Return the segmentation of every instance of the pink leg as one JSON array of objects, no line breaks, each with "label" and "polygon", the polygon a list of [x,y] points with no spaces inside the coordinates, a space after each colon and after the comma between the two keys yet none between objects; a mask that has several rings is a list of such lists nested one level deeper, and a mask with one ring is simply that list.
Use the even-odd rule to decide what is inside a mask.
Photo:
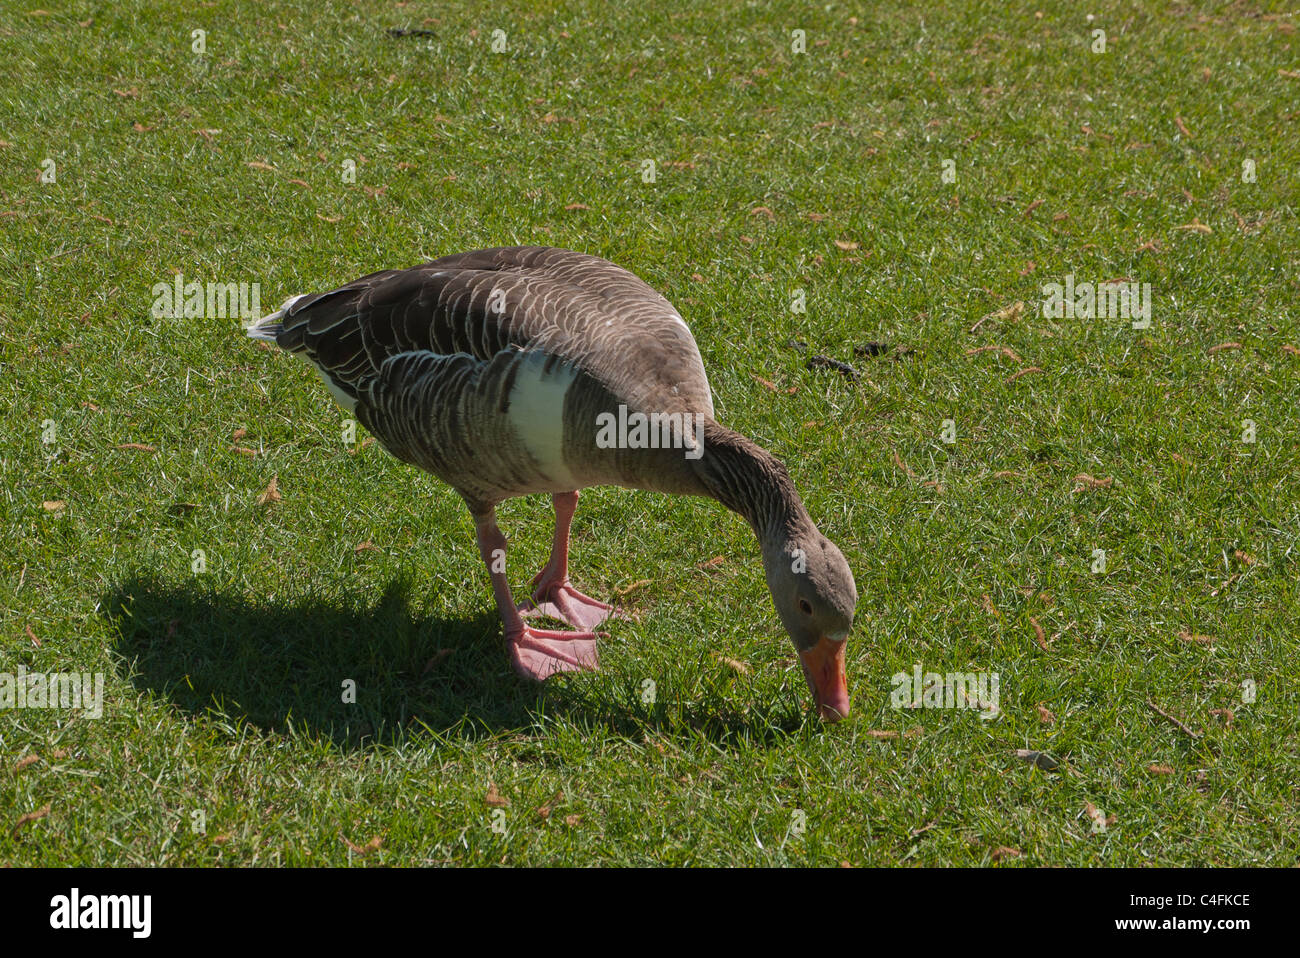
[{"label": "pink leg", "polygon": [[543,680],[558,672],[592,670],[598,667],[596,642],[598,634],[588,630],[570,632],[534,629],[525,624],[515,606],[505,573],[506,540],[496,524],[494,509],[475,517],[477,540],[483,560],[487,564],[497,605],[503,620],[505,635],[514,667],[522,677]]},{"label": "pink leg", "polygon": [[518,611],[525,616],[543,616],[565,622],[577,629],[592,630],[614,612],[612,606],[585,595],[571,585],[568,578],[568,558],[570,526],[579,496],[578,491],[553,494],[553,503],[556,519],[552,551],[548,563],[533,581],[535,587],[530,602],[521,604]]}]

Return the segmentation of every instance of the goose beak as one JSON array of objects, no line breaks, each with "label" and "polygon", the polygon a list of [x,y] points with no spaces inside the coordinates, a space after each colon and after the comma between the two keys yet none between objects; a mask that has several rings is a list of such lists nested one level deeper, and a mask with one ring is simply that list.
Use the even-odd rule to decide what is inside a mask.
[{"label": "goose beak", "polygon": [[837,722],[848,715],[851,707],[847,686],[845,660],[846,640],[835,641],[823,635],[815,646],[800,653],[804,673],[815,699],[820,717],[827,722]]}]

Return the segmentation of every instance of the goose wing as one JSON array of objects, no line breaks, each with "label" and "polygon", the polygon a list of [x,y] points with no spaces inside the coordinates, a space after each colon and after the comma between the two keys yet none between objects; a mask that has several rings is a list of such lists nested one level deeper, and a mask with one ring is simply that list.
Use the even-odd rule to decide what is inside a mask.
[{"label": "goose wing", "polygon": [[486,363],[503,350],[539,350],[580,367],[633,408],[649,411],[714,411],[698,347],[684,322],[668,301],[638,277],[599,257],[549,247],[504,247],[450,255],[414,268],[376,272],[332,291],[299,297],[281,314],[276,343],[288,351],[304,353],[336,391],[356,401],[365,382],[377,376],[385,360],[405,352],[430,352],[440,356],[465,355]]}]

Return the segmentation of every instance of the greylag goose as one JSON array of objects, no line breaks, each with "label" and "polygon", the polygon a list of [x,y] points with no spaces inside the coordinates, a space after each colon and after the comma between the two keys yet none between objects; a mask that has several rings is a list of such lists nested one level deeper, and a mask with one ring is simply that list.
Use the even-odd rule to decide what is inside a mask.
[{"label": "greylag goose", "polygon": [[[569,532],[580,489],[605,484],[666,493],[711,497],[746,519],[757,537],[774,606],[795,645],[821,717],[834,722],[850,712],[844,653],[857,598],[851,570],[839,549],[818,532],[782,463],[753,442],[717,423],[701,354],[683,319],[668,301],[635,275],[599,257],[556,248],[509,246],[451,255],[408,269],[379,271],[327,292],[296,296],[247,330],[249,335],[303,356],[314,366],[335,398],[396,457],[436,475],[459,493],[471,512],[515,670],[539,681],[555,673],[597,668],[597,626],[614,610],[575,589],[568,577]],[[496,523],[495,506],[507,498],[550,492],[556,517],[551,558],[533,582],[532,599],[516,607],[505,573],[506,540]],[[537,615],[564,622],[574,631],[537,628],[524,620]]]}]

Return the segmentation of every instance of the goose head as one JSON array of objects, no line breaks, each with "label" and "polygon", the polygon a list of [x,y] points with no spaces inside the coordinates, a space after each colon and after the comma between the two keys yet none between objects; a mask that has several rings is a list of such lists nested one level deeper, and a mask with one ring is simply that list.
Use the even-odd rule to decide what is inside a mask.
[{"label": "goose head", "polygon": [[821,718],[833,722],[848,716],[850,709],[845,667],[845,652],[858,595],[851,570],[841,551],[818,530],[804,506],[785,465],[757,444],[711,419],[705,420],[703,454],[694,465],[705,494],[746,518],[759,541],[767,584],[780,619],[794,643]]},{"label": "goose head", "polygon": [[821,718],[832,723],[849,715],[850,707],[845,666],[845,653],[857,599],[857,591],[850,568],[841,551],[810,523],[810,529],[797,533],[765,537],[762,547],[766,579],[776,610],[799,655],[804,674]]}]

